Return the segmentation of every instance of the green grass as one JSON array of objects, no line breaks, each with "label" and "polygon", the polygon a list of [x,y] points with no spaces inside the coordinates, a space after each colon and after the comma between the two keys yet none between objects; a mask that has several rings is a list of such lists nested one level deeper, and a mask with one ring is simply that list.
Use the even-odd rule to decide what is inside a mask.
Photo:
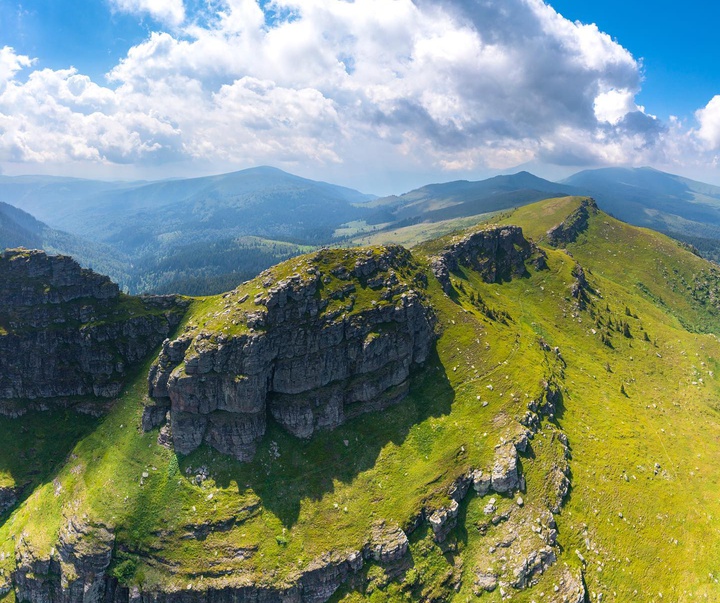
[{"label": "green grass", "polygon": [[[546,601],[565,568],[581,570],[577,549],[585,559],[584,578],[591,593],[603,593],[603,601],[675,601],[717,600],[720,595],[720,537],[717,459],[720,455],[720,349],[712,266],[657,233],[629,227],[601,213],[591,217],[588,230],[564,251],[546,248],[549,268],[506,283],[489,285],[469,269],[452,274],[457,293],[450,300],[432,277],[426,294],[436,308],[441,334],[434,359],[414,376],[410,396],[381,415],[366,415],[307,441],[297,440],[272,423],[252,463],[241,464],[204,447],[184,459],[155,444],[156,433],[142,434],[138,428],[146,390],[146,368],[140,370],[109,415],[93,428],[68,440],[62,463],[48,471],[22,505],[0,526],[0,567],[9,573],[13,568],[12,537],[21,535],[41,557],[51,554],[63,514],[74,511],[117,528],[115,576],[148,589],[220,588],[247,580],[271,585],[292,582],[303,569],[326,553],[361,549],[378,519],[407,526],[420,511],[447,504],[448,486],[470,468],[487,468],[492,462],[495,443],[516,433],[529,401],[542,395],[544,381],[551,379],[561,387],[562,404],[554,418],[546,420],[521,461],[527,484],[523,506],[513,513],[528,524],[554,497],[547,478],[564,453],[556,437],[560,430],[570,439],[572,489],[558,520],[559,560],[530,591],[513,593],[513,602]],[[508,528],[500,524],[480,533],[488,497],[471,495],[462,504],[459,525],[442,546],[433,541],[426,525],[412,534],[409,564],[396,578],[372,563],[335,595],[333,602],[473,601],[474,571],[498,560],[488,556],[488,545]],[[542,245],[543,234],[575,209],[580,200],[571,198],[527,206],[501,220],[518,224]],[[223,297],[195,300],[187,321],[194,328],[218,329],[225,324]],[[587,308],[579,311],[570,293],[576,262],[583,266],[593,291]],[[427,257],[450,240],[419,246],[413,270],[427,269]],[[308,260],[301,258],[272,269],[275,281],[301,269]],[[327,262],[354,264],[355,255],[331,249]],[[242,295],[265,291],[256,280],[236,293]],[[373,294],[358,288],[357,308],[371,302]],[[498,589],[479,600],[500,602]],[[194,477],[205,467],[209,478],[198,484]],[[500,498],[500,509],[513,508],[513,500]],[[343,283],[330,280],[328,291]]]},{"label": "green grass", "polygon": [[67,410],[55,410],[50,412],[33,411],[18,419],[0,418],[0,440],[4,451],[0,457],[0,488],[18,488],[24,490],[31,490],[38,484],[49,478],[57,467],[66,461],[67,454],[76,442],[91,431],[99,421],[91,416]]},{"label": "green grass", "polygon": [[352,243],[365,246],[374,245],[399,244],[411,248],[423,242],[434,239],[455,231],[473,226],[479,222],[491,219],[494,213],[486,213],[468,217],[456,218],[434,222],[424,222],[398,228],[383,228],[377,232],[361,233],[353,237]]}]

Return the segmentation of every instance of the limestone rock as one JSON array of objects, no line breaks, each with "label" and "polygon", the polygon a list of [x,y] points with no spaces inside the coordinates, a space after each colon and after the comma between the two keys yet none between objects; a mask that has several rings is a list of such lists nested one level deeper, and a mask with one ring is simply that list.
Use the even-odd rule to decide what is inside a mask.
[{"label": "limestone rock", "polygon": [[409,547],[409,541],[404,531],[397,526],[390,526],[383,522],[373,526],[371,540],[366,548],[365,557],[370,558],[377,562],[385,564],[392,563],[401,560],[407,552]]},{"label": "limestone rock", "polygon": [[514,579],[512,586],[519,589],[526,588],[532,584],[535,576],[542,573],[557,560],[555,551],[551,546],[547,546],[540,549],[533,551],[513,570]]},{"label": "limestone rock", "polygon": [[452,529],[456,526],[459,509],[459,503],[453,499],[448,507],[443,507],[433,512],[428,519],[430,525],[436,542],[440,543],[445,540]]},{"label": "limestone rock", "polygon": [[477,470],[473,472],[473,487],[476,492],[479,496],[485,496],[489,491],[491,487],[492,483],[491,476],[488,472],[484,472],[481,470]]},{"label": "limestone rock", "polygon": [[0,516],[8,509],[14,506],[17,502],[17,495],[18,493],[16,488],[8,487],[0,487]]},{"label": "limestone rock", "polygon": [[119,393],[129,368],[141,362],[167,335],[172,327],[178,323],[183,313],[183,304],[176,297],[161,297],[131,298],[120,293],[117,286],[107,278],[81,268],[73,259],[63,256],[49,256],[42,251],[7,250],[0,255],[0,367],[0,400],[34,400],[90,395],[111,398]]},{"label": "limestone rock", "polygon": [[496,573],[489,571],[477,571],[474,583],[474,591],[477,596],[480,596],[484,590],[484,592],[492,592],[498,587],[498,577]]},{"label": "limestone rock", "polygon": [[[262,319],[262,329],[249,328],[230,335],[200,329],[192,330],[175,341],[165,341],[158,361],[149,373],[149,391],[158,406],[170,406],[173,439],[177,450],[185,455],[205,442],[220,451],[244,461],[252,459],[257,442],[263,436],[269,415],[291,434],[308,439],[317,429],[333,429],[358,414],[383,409],[406,396],[411,370],[426,361],[435,342],[434,315],[420,291],[410,288],[409,275],[418,271],[408,251],[395,245],[377,250],[356,250],[344,252],[354,268],[324,266],[331,253],[323,251],[311,257],[311,268],[278,280],[265,273],[259,278],[273,284],[256,297]],[[348,313],[345,306],[331,310],[328,299],[343,298],[364,287],[373,279],[380,279],[390,293],[383,303],[367,302]],[[334,293],[324,279],[331,274],[344,281]],[[236,297],[244,299],[247,294],[241,291],[230,294],[228,304]]]},{"label": "limestone rock", "polygon": [[38,557],[31,547],[24,541],[19,544],[16,550],[18,565],[13,577],[17,599],[36,603],[50,603],[54,601],[63,601],[69,603],[101,603],[104,599],[108,580],[107,571],[111,561],[114,544],[114,534],[106,526],[99,524],[94,525],[83,518],[71,517],[66,519],[60,531],[57,551],[53,556],[45,558]]},{"label": "limestone rock", "polygon": [[508,443],[499,446],[496,450],[491,477],[492,489],[496,492],[501,494],[514,492],[520,488],[520,477],[518,471],[518,453],[513,443]]},{"label": "limestone rock", "polygon": [[[450,273],[462,266],[476,270],[486,282],[492,283],[504,281],[527,274],[525,262],[536,256],[543,256],[544,252],[524,238],[521,227],[513,226],[494,226],[467,235],[454,242],[432,260],[432,271],[448,294],[451,290]],[[538,267],[542,267],[543,262],[539,262]]]},{"label": "limestone rock", "polygon": [[588,220],[591,213],[597,213],[598,209],[594,199],[584,199],[576,210],[561,223],[551,229],[547,233],[547,239],[550,244],[554,246],[559,247],[566,245],[575,241],[579,235],[587,229]]}]

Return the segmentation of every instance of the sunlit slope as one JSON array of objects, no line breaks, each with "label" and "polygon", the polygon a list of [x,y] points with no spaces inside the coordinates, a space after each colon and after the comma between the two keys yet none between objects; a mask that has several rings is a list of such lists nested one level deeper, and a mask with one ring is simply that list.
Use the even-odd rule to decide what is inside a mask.
[{"label": "sunlit slope", "polygon": [[[714,601],[720,594],[716,580],[720,563],[720,535],[717,464],[720,429],[716,373],[718,369],[717,311],[718,273],[716,267],[681,248],[678,243],[654,232],[631,227],[600,212],[590,212],[587,228],[566,245],[568,253],[584,267],[598,296],[587,311],[565,317],[543,335],[554,345],[560,346],[567,362],[565,408],[559,422],[572,444],[572,494],[558,524],[570,550],[578,549],[588,562],[585,578],[590,591],[604,594],[604,600],[660,600],[684,601],[703,596]],[[507,219],[539,239],[547,239],[546,231],[578,207],[580,200],[569,198],[521,208]],[[617,323],[628,323],[631,338],[617,331]],[[609,346],[600,342],[603,335],[609,340]]]},{"label": "sunlit slope", "polygon": [[[542,245],[546,267],[527,262],[525,275],[490,283],[477,270],[461,265],[451,272],[446,293],[431,272],[433,257],[484,226],[417,247],[412,254],[428,275],[427,295],[437,314],[440,335],[435,358],[413,378],[410,396],[382,414],[368,414],[304,442],[271,425],[252,463],[240,464],[205,447],[185,458],[157,444],[158,431],[143,434],[139,428],[147,391],[145,370],[127,388],[110,414],[88,435],[82,436],[59,470],[35,490],[0,527],[0,591],[13,600],[10,577],[29,557],[51,560],[69,517],[79,517],[91,533],[109,527],[115,536],[110,574],[122,585],[147,593],[191,591],[191,596],[257,584],[270,590],[289,588],[311,570],[372,546],[379,531],[401,527],[409,535],[409,553],[390,563],[367,558],[333,595],[333,601],[544,601],[563,601],[562,591],[571,579],[584,580],[590,601],[658,601],[715,600],[720,596],[720,500],[718,496],[720,428],[716,325],[714,268],[663,236],[625,225],[590,207],[586,226],[559,248],[548,243],[547,231],[570,218],[583,199],[567,198],[524,207],[506,219]],[[498,448],[516,441],[529,425],[532,438],[518,460],[526,487],[510,496],[491,491],[481,496],[471,488],[459,503],[457,526],[439,543],[428,520],[438,510],[451,507],[452,486],[474,469],[491,470]],[[198,299],[187,315],[188,324],[218,313],[223,299],[219,297]],[[533,553],[546,550],[555,556],[537,571],[526,572]],[[558,485],[567,466],[571,488],[565,497]],[[514,587],[519,571],[529,573],[527,582]],[[497,581],[493,591],[482,589],[491,576]],[[291,274],[296,259],[278,268]],[[362,290],[368,304],[374,292]]]}]

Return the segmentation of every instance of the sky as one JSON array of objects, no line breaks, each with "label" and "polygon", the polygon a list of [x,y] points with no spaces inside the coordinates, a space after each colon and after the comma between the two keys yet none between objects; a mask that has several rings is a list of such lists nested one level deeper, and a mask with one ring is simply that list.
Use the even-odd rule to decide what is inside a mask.
[{"label": "sky", "polygon": [[0,174],[49,174],[108,179],[152,179],[213,174],[269,164],[303,176],[339,183],[377,194],[399,193],[429,182],[481,178],[522,169],[556,179],[579,170],[607,166],[651,166],[720,185],[720,74],[715,31],[720,8],[704,0],[669,1],[509,0],[11,0],[0,0]]}]

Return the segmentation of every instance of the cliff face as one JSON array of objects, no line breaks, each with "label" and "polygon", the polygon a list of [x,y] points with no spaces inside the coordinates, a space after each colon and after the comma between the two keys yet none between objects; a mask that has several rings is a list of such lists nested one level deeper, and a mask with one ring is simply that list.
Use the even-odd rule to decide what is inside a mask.
[{"label": "cliff face", "polygon": [[451,289],[450,273],[457,270],[460,266],[476,271],[487,283],[495,283],[510,280],[514,277],[524,276],[527,272],[525,262],[532,259],[536,268],[543,268],[545,264],[545,256],[541,250],[524,238],[522,229],[516,226],[496,226],[467,234],[454,241],[433,259],[432,269],[447,294]]},{"label": "cliff face", "polygon": [[166,337],[172,327],[178,323],[182,313],[181,303],[175,298],[131,298],[120,293],[118,287],[107,278],[82,268],[71,258],[63,256],[49,256],[42,252],[18,249],[5,251],[0,257],[0,367],[0,401],[38,399],[80,395],[113,397],[120,391],[128,369],[141,360]]},{"label": "cliff face", "polygon": [[[154,425],[169,408],[174,447],[187,454],[204,442],[243,461],[253,458],[257,441],[263,436],[269,414],[290,433],[302,438],[310,437],[316,429],[333,429],[349,418],[371,410],[380,410],[406,395],[411,368],[426,361],[434,342],[434,316],[423,296],[424,278],[408,252],[399,246],[379,249],[341,252],[325,250],[293,264],[294,273],[285,275],[281,266],[260,276],[256,281],[224,296],[223,305],[202,326],[198,325],[176,340],[165,342],[158,361],[149,374],[149,391],[158,406],[148,409],[146,426]],[[217,317],[222,319],[214,329],[208,327]]]},{"label": "cliff face", "polygon": [[587,229],[589,218],[591,214],[595,214],[599,211],[596,202],[592,199],[583,199],[579,207],[562,222],[547,231],[547,240],[553,246],[558,247],[572,243],[576,240],[579,235]]}]

